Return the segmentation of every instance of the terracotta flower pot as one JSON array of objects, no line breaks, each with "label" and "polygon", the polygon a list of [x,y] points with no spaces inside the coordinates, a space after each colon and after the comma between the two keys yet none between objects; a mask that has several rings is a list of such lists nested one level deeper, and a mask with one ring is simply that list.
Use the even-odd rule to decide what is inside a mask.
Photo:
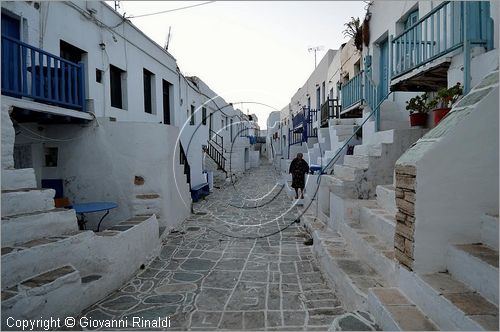
[{"label": "terracotta flower pot", "polygon": [[434,109],[433,111],[434,125],[437,125],[442,119],[451,109],[452,108],[437,108],[439,109]]},{"label": "terracotta flower pot", "polygon": [[410,123],[412,127],[417,126],[421,126],[424,127],[425,125],[426,127],[428,114],[426,113],[414,113],[410,114]]}]

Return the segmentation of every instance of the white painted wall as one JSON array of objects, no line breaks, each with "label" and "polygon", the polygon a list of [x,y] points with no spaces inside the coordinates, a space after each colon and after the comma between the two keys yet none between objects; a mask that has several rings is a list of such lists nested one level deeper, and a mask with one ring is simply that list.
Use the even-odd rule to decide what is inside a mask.
[{"label": "white painted wall", "polygon": [[483,213],[498,214],[498,183],[499,179],[498,172],[499,163],[498,126],[499,117],[498,112],[498,70],[496,76],[496,86],[476,104],[465,110],[460,111],[459,116],[452,121],[443,122],[416,144],[414,149],[407,152],[397,163],[412,159],[417,168],[417,179],[415,215],[416,221],[414,253],[415,257],[414,270],[419,273],[441,271],[445,269],[447,246],[454,243],[470,243],[481,242],[480,229]]}]

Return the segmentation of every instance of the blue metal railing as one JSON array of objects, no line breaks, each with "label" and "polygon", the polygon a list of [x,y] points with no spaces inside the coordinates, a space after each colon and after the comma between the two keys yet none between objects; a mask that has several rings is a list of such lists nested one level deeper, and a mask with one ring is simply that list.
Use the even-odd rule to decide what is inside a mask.
[{"label": "blue metal railing", "polygon": [[341,100],[342,110],[347,109],[362,101],[363,99],[363,71],[361,71],[347,82],[341,85]]},{"label": "blue metal railing", "polygon": [[492,48],[492,23],[488,1],[446,1],[436,7],[414,24],[395,37],[391,36],[390,45],[391,56],[390,61],[391,75],[393,79],[463,46],[464,40],[465,13],[467,12],[467,38],[469,43],[482,45],[488,48]]},{"label": "blue metal railing", "polygon": [[2,81],[1,88],[2,94],[12,96],[17,98],[28,97],[38,102],[86,111],[85,94],[84,67],[83,63],[77,64],[42,50],[10,37],[2,35],[1,46],[2,53],[1,60]]},{"label": "blue metal railing", "polygon": [[313,125],[313,123],[317,121],[317,118],[318,110],[314,109],[312,109],[307,112],[306,123],[307,130],[306,131],[306,140],[310,137],[318,137],[317,130],[317,126],[316,129]]}]

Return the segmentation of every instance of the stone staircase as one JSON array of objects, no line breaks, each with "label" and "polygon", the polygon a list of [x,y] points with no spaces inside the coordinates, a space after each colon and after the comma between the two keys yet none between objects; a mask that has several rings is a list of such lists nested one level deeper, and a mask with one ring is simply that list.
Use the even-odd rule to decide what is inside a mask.
[{"label": "stone staircase", "polygon": [[[496,244],[489,242],[490,235],[483,238],[483,243],[463,244],[449,244],[446,271],[419,275],[403,268],[399,269],[399,288],[371,289],[368,296],[369,310],[374,316],[377,322],[383,329],[398,330],[415,330],[417,326],[433,326],[437,329],[448,330],[485,330],[498,331],[499,327],[498,290],[498,217],[484,215],[484,229],[497,229]],[[413,319],[416,325],[409,326],[404,324],[408,319],[408,311],[412,311]]]},{"label": "stone staircase", "polygon": [[369,143],[355,146],[353,155],[345,155],[343,164],[334,165],[334,176],[332,180],[332,192],[338,196],[346,198],[371,199],[375,197],[377,185],[393,184],[393,175],[395,162],[407,148],[425,134],[425,129],[394,129],[375,133]]},{"label": "stone staircase", "polygon": [[79,315],[82,310],[118,288],[132,276],[159,248],[158,223],[155,216],[133,217],[99,233],[91,231],[79,231],[74,210],[54,208],[54,198],[55,191],[51,189],[36,189],[34,169],[9,169],[2,170],[2,210],[1,237],[2,329],[6,329],[6,318],[11,316],[17,319],[24,319],[73,316]]}]

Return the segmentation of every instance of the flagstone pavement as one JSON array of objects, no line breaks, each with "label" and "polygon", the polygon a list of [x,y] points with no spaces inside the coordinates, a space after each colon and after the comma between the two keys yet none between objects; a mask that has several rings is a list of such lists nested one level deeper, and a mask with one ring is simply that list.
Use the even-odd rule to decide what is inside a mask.
[{"label": "flagstone pavement", "polygon": [[[193,204],[194,213],[167,236],[157,257],[119,290],[87,309],[82,315],[96,319],[120,319],[131,320],[135,315],[147,318],[170,317],[172,330],[328,330],[337,317],[337,329],[373,329],[364,313],[346,314],[335,292],[324,279],[313,256],[312,247],[304,245],[304,241],[308,236],[301,225],[293,222],[297,219],[298,211],[286,194],[286,190],[279,183],[280,174],[269,164],[249,171],[235,184],[227,184],[223,189],[217,189],[204,200]],[[338,317],[344,319],[344,328],[339,327]]]}]

